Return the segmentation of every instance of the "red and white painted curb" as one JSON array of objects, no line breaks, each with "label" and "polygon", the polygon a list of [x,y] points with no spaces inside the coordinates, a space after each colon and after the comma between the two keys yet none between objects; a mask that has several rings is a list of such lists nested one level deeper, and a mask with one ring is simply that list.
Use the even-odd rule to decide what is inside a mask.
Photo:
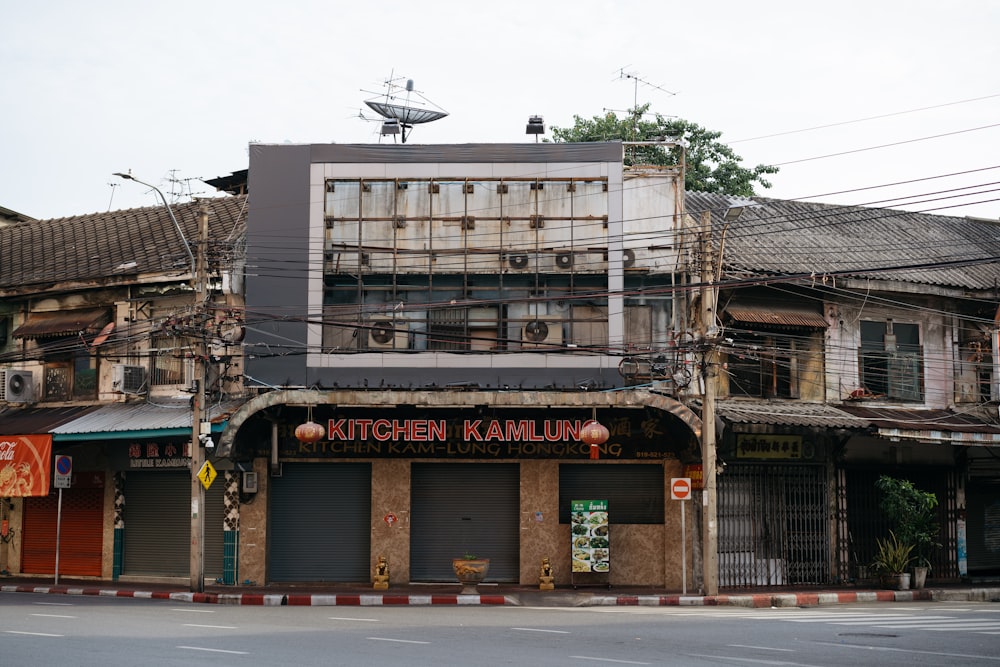
[{"label": "red and white painted curb", "polygon": [[915,591],[854,591],[818,593],[764,594],[702,596],[667,595],[626,595],[595,597],[588,603],[593,606],[606,605],[631,606],[734,606],[758,608],[803,606],[815,606],[873,602],[898,602],[929,601],[934,599],[931,590],[923,589]]}]

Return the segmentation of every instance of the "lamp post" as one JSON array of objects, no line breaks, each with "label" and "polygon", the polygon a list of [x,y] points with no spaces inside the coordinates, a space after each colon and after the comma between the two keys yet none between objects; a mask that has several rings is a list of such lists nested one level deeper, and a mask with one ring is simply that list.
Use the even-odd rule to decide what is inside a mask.
[{"label": "lamp post", "polygon": [[[703,474],[702,554],[704,595],[717,595],[719,586],[718,547],[718,527],[716,449],[715,406],[718,370],[718,352],[714,342],[717,335],[716,318],[717,285],[711,246],[712,231],[710,210],[701,214],[699,235],[700,239],[701,273],[700,304],[698,322],[699,338],[705,346],[702,370],[703,389],[702,412],[702,437],[701,441]],[[744,207],[734,205],[727,209],[723,217],[726,223],[734,221],[742,214]]]},{"label": "lamp post", "polygon": [[[204,386],[206,347],[203,339],[193,334],[192,343],[195,371],[195,393],[192,404],[192,426],[190,471],[191,483],[190,564],[190,587],[193,592],[204,592],[204,536],[205,490],[198,474],[205,461],[201,440],[201,425],[204,409],[205,390]],[[190,278],[195,301],[195,310],[203,303],[207,274],[204,248],[208,237],[208,212],[203,206],[198,212],[198,254],[197,261],[170,206],[162,192],[155,186],[137,179],[133,175],[119,172],[113,175],[148,186],[159,195],[176,229],[190,260],[191,274]]]}]

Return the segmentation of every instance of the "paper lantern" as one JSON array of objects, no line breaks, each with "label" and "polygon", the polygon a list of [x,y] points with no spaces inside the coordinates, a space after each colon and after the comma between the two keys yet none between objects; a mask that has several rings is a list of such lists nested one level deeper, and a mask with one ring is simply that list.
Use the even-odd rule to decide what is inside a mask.
[{"label": "paper lantern", "polygon": [[301,442],[311,444],[323,439],[326,434],[323,426],[310,420],[296,427],[294,434],[296,438]]},{"label": "paper lantern", "polygon": [[599,459],[599,446],[608,440],[610,434],[607,428],[595,419],[591,419],[582,426],[580,435],[581,441],[590,446],[590,459]]}]

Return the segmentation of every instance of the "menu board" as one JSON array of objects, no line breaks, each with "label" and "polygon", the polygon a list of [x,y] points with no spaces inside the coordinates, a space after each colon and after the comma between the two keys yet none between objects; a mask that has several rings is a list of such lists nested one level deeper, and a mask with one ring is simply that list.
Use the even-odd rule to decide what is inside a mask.
[{"label": "menu board", "polygon": [[573,500],[571,506],[572,573],[596,572],[601,573],[608,573],[610,569],[609,546],[608,500]]}]

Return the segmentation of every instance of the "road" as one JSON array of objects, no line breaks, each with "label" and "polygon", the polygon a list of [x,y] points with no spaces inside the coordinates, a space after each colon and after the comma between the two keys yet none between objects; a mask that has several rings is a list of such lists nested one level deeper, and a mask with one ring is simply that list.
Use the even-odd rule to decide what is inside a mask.
[{"label": "road", "polygon": [[726,665],[814,667],[853,665],[1000,665],[1000,605],[989,603],[908,603],[777,609],[649,607],[540,608],[475,606],[391,607],[251,607],[190,604],[153,600],[23,594],[0,594],[0,665],[34,666],[205,665],[405,665],[409,666],[486,665]]}]

